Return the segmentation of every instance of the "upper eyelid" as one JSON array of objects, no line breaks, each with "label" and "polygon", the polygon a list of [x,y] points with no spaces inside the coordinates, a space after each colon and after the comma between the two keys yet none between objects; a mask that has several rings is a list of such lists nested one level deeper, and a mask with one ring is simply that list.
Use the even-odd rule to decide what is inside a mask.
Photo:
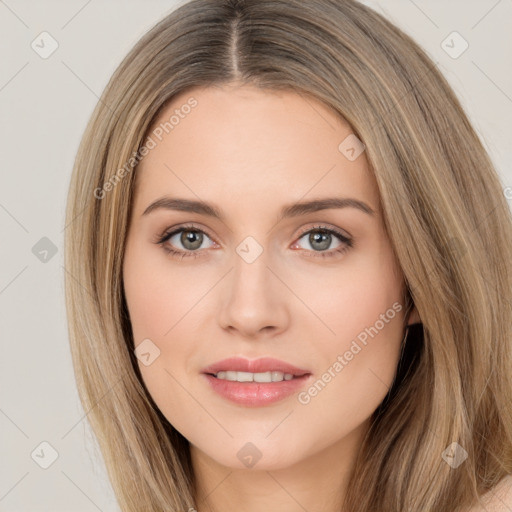
[{"label": "upper eyelid", "polygon": [[299,239],[306,234],[311,231],[325,231],[330,232],[337,236],[343,237],[349,240],[352,240],[352,236],[340,228],[331,227],[327,226],[312,226],[305,229],[299,233]]},{"label": "upper eyelid", "polygon": [[215,239],[209,233],[206,229],[193,225],[184,225],[166,229],[158,239],[168,239],[177,234],[183,231],[197,231],[206,234],[211,240]]}]

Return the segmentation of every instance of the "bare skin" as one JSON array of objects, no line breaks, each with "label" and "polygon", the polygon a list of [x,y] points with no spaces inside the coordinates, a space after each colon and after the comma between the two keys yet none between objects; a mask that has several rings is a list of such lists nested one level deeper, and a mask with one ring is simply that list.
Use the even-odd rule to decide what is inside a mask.
[{"label": "bare skin", "polygon": [[[291,92],[277,93],[233,85],[195,89],[175,98],[154,125],[166,120],[192,96],[198,103],[141,161],[124,263],[125,290],[136,346],[148,337],[161,353],[148,367],[138,362],[145,384],[162,413],[189,441],[198,486],[197,511],[296,512],[306,510],[339,511],[346,491],[346,484],[371,416],[386,395],[395,374],[405,324],[420,321],[416,310],[405,320],[403,278],[384,227],[376,182],[369,171],[364,152],[352,162],[337,147],[353,130],[322,103]],[[308,370],[312,374],[300,402],[298,394],[262,407],[241,406],[217,395],[200,372],[206,366],[232,355],[253,359],[270,356]],[[351,206],[306,213],[277,221],[283,205],[329,197],[358,199],[373,209],[373,215]],[[211,202],[222,212],[223,220],[198,213],[159,208],[143,215],[148,205],[164,196]],[[264,250],[249,264],[236,249],[249,236]],[[345,355],[359,335],[372,325],[379,331],[349,360]],[[252,468],[236,455],[250,441],[262,456]],[[337,231],[354,242],[351,247],[334,234],[326,234],[324,243],[311,237],[321,228]],[[308,394],[309,388],[331,367],[331,378],[318,393]],[[155,242],[160,235],[192,223],[161,245]],[[342,371],[332,371],[339,355],[345,358]],[[190,255],[181,259],[166,252],[165,247]]]}]

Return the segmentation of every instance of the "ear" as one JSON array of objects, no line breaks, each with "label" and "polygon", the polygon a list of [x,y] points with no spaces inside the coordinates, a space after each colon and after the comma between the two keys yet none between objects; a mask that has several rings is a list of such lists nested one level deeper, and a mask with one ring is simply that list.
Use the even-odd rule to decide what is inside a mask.
[{"label": "ear", "polygon": [[421,323],[421,319],[415,305],[413,305],[413,307],[410,312],[407,321],[407,325],[415,324],[416,323]]}]

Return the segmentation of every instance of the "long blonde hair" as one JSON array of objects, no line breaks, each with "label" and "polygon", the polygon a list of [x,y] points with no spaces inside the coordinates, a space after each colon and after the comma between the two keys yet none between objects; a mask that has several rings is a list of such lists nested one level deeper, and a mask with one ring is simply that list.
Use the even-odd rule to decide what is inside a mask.
[{"label": "long blonde hair", "polygon": [[[141,38],[113,74],[87,126],[75,162],[68,199],[65,236],[66,298],[73,363],[80,399],[101,448],[114,490],[123,512],[160,511],[186,511],[195,506],[195,482],[187,440],[168,423],[147,392],[138,369],[122,281],[122,265],[140,150],[157,115],[178,93],[198,87],[237,81],[270,90],[287,90],[320,99],[348,122],[366,147],[366,156],[379,188],[386,228],[407,283],[408,299],[415,304],[423,322],[422,338],[409,338],[407,344],[414,357],[377,411],[359,454],[343,510],[347,512],[450,512],[466,510],[478,497],[512,471],[512,218],[498,175],[459,102],[439,70],[413,40],[373,10],[352,0],[191,0],[172,12]],[[460,446],[469,456],[456,470],[442,456],[450,446]]]}]

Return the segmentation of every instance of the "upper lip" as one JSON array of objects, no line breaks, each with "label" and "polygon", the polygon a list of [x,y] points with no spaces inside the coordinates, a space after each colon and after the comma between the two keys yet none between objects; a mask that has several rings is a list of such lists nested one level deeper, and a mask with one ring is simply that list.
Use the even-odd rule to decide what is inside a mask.
[{"label": "upper lip", "polygon": [[296,376],[300,376],[311,373],[308,370],[302,369],[280,360],[268,357],[252,360],[239,357],[231,357],[217,362],[203,369],[201,373],[215,374],[221,371],[237,371],[255,373],[262,373],[270,371],[278,371]]}]

